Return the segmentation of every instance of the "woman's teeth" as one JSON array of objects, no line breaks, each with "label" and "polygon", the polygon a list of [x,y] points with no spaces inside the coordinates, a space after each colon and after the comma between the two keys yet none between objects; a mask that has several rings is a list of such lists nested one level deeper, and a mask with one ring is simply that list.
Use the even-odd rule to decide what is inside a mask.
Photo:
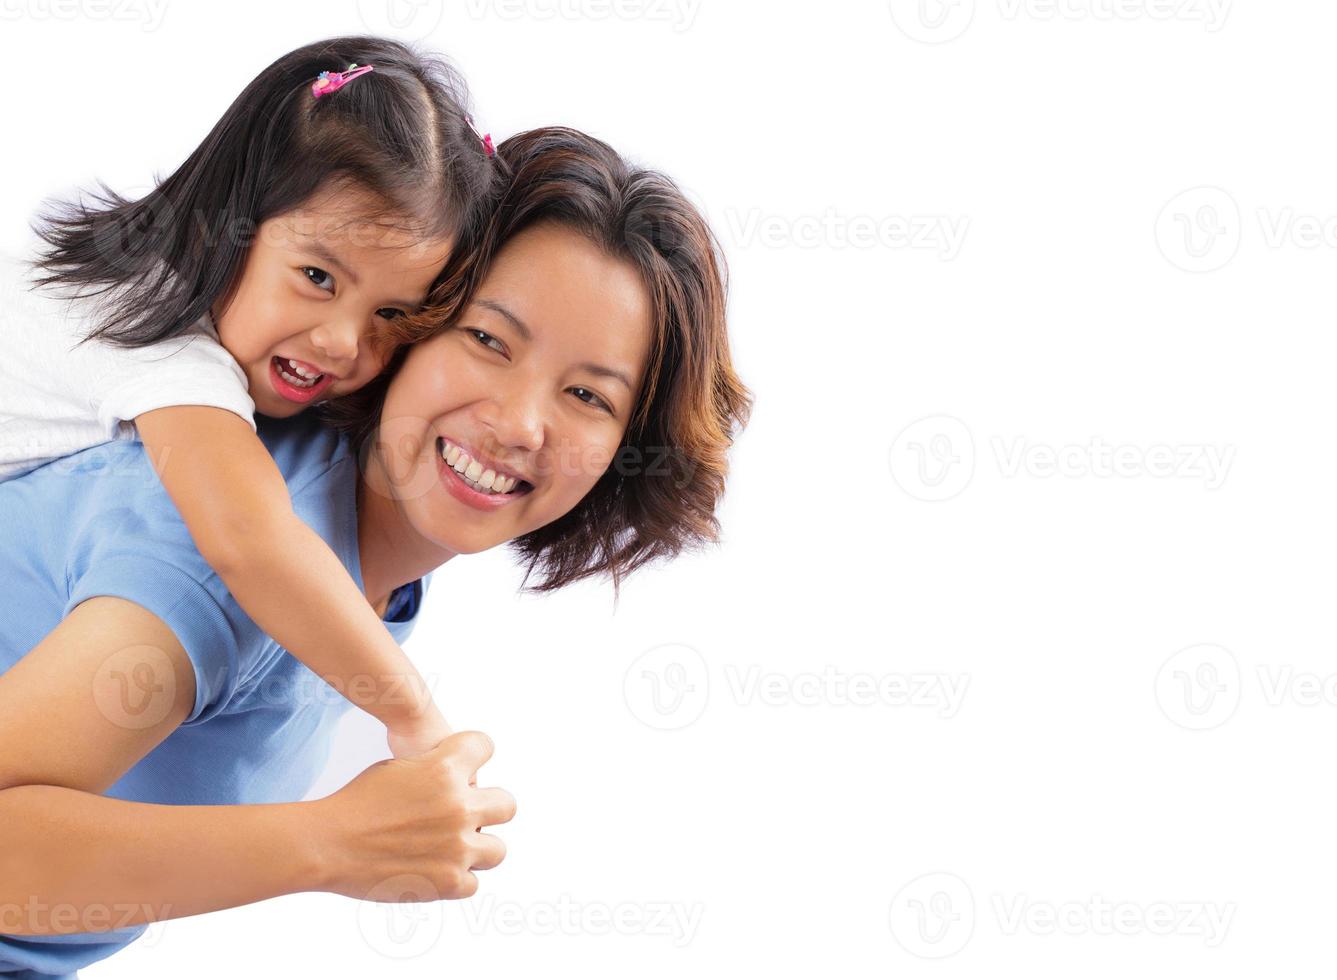
[{"label": "woman's teeth", "polygon": [[291,359],[275,357],[275,362],[277,371],[283,379],[295,387],[302,388],[311,388],[323,378],[323,373],[312,371],[299,365]]},{"label": "woman's teeth", "polygon": [[439,444],[442,457],[450,467],[456,471],[471,488],[486,494],[506,494],[512,492],[520,481],[514,478],[504,476],[491,469],[486,469],[460,448],[442,439]]}]

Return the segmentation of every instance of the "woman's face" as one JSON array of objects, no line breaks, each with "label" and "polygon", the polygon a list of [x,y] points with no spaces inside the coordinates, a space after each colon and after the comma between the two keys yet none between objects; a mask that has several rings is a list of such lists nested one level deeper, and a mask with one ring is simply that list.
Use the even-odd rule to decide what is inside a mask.
[{"label": "woman's face", "polygon": [[369,467],[379,475],[369,485],[389,494],[418,535],[456,554],[478,552],[538,529],[572,510],[612,464],[637,401],[651,346],[651,301],[638,273],[629,262],[612,257],[577,232],[554,224],[541,224],[522,231],[501,249],[474,299],[453,327],[411,349],[388,391]]}]

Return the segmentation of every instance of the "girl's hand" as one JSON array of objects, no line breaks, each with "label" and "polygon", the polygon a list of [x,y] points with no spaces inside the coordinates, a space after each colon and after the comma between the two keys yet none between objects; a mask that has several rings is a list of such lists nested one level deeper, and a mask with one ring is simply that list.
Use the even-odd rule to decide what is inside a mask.
[{"label": "girl's hand", "polygon": [[433,702],[425,714],[411,721],[390,726],[387,731],[387,740],[390,751],[396,759],[404,759],[422,755],[434,749],[444,740],[452,734],[452,730],[439,710]]},{"label": "girl's hand", "polygon": [[482,827],[509,821],[517,810],[513,796],[501,788],[475,786],[477,769],[492,756],[493,741],[480,731],[454,733],[433,750],[415,757],[377,762],[333,795],[311,802],[320,812],[312,824],[322,837],[321,849],[327,857],[324,890],[371,901],[403,902],[466,898],[477,892],[478,880],[473,871],[494,868],[505,858],[505,846],[498,837],[480,832]]}]

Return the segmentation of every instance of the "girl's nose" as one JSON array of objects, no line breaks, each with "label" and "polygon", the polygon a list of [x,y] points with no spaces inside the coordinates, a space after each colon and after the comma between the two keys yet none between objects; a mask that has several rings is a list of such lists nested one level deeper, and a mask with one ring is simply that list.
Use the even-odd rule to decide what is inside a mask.
[{"label": "girl's nose", "polygon": [[361,329],[359,325],[347,320],[339,320],[326,323],[312,329],[310,336],[313,345],[332,360],[351,361],[357,358]]}]

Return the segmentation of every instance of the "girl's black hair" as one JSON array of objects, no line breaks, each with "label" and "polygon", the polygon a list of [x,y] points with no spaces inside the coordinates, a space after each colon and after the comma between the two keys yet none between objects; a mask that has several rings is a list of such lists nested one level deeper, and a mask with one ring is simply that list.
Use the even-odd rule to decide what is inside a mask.
[{"label": "girl's black hair", "polygon": [[[498,177],[468,118],[466,85],[450,64],[391,39],[350,35],[321,41],[293,50],[268,66],[245,88],[185,162],[142,199],[127,200],[105,186],[88,201],[55,203],[33,228],[45,244],[34,264],[38,284],[72,288],[74,295],[104,297],[92,336],[127,347],[143,346],[183,332],[234,289],[248,249],[261,222],[293,210],[329,181],[369,191],[377,219],[389,218],[421,239],[460,235],[481,221]],[[337,91],[315,99],[310,88],[321,71],[345,71],[353,63],[374,67]]]}]

